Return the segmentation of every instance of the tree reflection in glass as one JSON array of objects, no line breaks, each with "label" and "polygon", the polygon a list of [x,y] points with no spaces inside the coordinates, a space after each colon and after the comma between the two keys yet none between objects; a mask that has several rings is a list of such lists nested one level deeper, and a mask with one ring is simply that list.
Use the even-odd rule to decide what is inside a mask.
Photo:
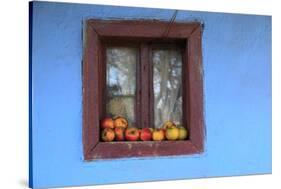
[{"label": "tree reflection in glass", "polygon": [[120,115],[125,117],[129,122],[129,124],[134,124],[135,120],[134,110],[135,102],[136,80],[136,72],[137,54],[137,50],[133,48],[125,48],[121,47],[115,48],[106,48],[106,61],[107,67],[106,65],[107,70],[106,85],[107,96],[106,109],[107,114],[113,116]]},{"label": "tree reflection in glass", "polygon": [[152,54],[153,66],[153,75],[154,109],[154,126],[158,128],[162,126],[165,121],[170,120],[174,121],[177,124],[182,124],[182,63],[182,56],[180,50],[153,50]]}]

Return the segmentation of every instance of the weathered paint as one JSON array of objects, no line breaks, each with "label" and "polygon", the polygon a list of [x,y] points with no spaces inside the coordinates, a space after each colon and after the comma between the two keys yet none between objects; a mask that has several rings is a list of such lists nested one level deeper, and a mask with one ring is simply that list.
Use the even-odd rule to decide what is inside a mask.
[{"label": "weathered paint", "polygon": [[34,188],[41,187],[100,184],[174,179],[270,173],[272,169],[271,148],[271,17],[267,16],[244,15],[186,11],[178,11],[175,21],[199,21],[204,24],[203,39],[203,54],[205,109],[206,137],[206,149],[202,155],[157,158],[127,159],[87,162],[83,162],[82,143],[82,78],[81,74],[82,44],[82,21],[89,18],[104,19],[149,19],[170,20],[175,10],[121,7],[39,2],[33,2],[32,46],[32,135],[33,147],[31,156],[33,161],[31,168],[34,175],[30,178]]}]

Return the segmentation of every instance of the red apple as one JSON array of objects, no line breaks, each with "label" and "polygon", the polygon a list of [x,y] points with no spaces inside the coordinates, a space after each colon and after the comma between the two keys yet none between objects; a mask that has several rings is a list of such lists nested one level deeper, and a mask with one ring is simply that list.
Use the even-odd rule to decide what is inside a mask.
[{"label": "red apple", "polygon": [[109,128],[113,129],[114,127],[114,122],[112,118],[104,118],[101,122],[101,127],[102,129]]},{"label": "red apple", "polygon": [[101,137],[103,141],[108,142],[113,141],[115,137],[115,133],[114,133],[113,129],[109,128],[106,128],[102,130],[102,132]]},{"label": "red apple", "polygon": [[138,129],[134,127],[129,127],[131,128],[127,128],[125,132],[125,136],[126,140],[131,141],[137,141],[139,138],[139,133]]},{"label": "red apple", "polygon": [[115,133],[115,138],[117,141],[121,141],[125,140],[125,129],[122,127],[117,127],[114,129]]},{"label": "red apple", "polygon": [[144,128],[140,130],[140,139],[143,141],[150,141],[152,138],[152,133],[150,129],[148,128]]}]

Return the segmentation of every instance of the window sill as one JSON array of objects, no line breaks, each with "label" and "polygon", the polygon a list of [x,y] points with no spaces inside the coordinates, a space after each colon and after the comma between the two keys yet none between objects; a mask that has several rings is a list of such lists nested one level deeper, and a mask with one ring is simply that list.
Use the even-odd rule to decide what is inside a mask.
[{"label": "window sill", "polygon": [[98,142],[96,146],[89,152],[85,158],[86,161],[101,159],[111,159],[122,158],[143,157],[152,157],[169,156],[182,155],[197,154],[202,152],[203,150],[197,147],[189,140],[183,140],[181,141],[130,141]]}]

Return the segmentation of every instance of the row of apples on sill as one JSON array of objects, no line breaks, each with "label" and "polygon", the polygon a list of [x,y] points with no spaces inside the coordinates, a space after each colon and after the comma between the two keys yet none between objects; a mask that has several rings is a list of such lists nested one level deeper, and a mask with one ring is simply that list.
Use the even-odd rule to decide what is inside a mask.
[{"label": "row of apples on sill", "polygon": [[121,116],[115,116],[114,118],[108,117],[101,120],[101,137],[102,141],[106,142],[117,141],[162,141],[169,140],[167,141],[183,140],[187,139],[189,132],[185,127],[177,125],[172,121],[169,120],[164,122],[161,128],[143,128],[139,129],[139,128],[133,126],[129,126],[127,119]]}]

